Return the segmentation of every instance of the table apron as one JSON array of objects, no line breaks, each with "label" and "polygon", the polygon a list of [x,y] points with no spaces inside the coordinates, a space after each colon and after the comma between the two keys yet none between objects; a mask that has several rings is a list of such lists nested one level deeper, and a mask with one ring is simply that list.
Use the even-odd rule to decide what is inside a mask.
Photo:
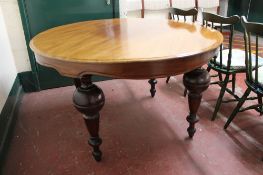
[{"label": "table apron", "polygon": [[37,62],[42,65],[56,69],[61,75],[74,78],[80,77],[83,75],[97,75],[114,78],[127,79],[140,79],[161,78],[169,76],[182,74],[193,70],[204,65],[212,58],[216,55],[218,49],[214,49],[207,52],[202,53],[185,57],[184,57],[154,61],[127,62],[121,63],[96,63],[74,62],[69,62],[62,60],[52,58],[52,59],[40,55],[36,55]]}]

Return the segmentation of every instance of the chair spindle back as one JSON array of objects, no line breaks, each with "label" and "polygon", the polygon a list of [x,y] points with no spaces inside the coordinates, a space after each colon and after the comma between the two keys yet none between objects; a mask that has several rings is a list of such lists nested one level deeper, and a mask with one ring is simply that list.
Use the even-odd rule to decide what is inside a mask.
[{"label": "chair spindle back", "polygon": [[[210,27],[219,30],[222,34],[223,30],[229,28],[230,33],[229,40],[229,49],[227,65],[227,71],[231,70],[230,69],[232,54],[233,43],[234,31],[234,25],[240,22],[240,17],[236,15],[229,17],[225,17],[218,15],[206,12],[203,12],[203,26],[208,27]],[[222,53],[223,49],[223,45],[222,43],[220,47],[220,51],[219,64],[220,68],[223,68],[222,62],[223,58],[222,59],[223,54]],[[214,57],[213,62],[216,63],[217,59],[217,57]]]},{"label": "chair spindle back", "polygon": [[[248,82],[258,84],[258,79],[259,69],[258,71],[259,66],[258,62],[259,56],[259,37],[263,37],[263,23],[248,22],[245,16],[242,16],[241,18],[241,22],[244,29],[244,33],[245,47],[246,52],[245,56],[247,73],[246,76]],[[255,57],[256,57],[254,65],[253,66],[252,57],[252,47],[251,43],[252,37],[255,37],[256,44],[255,49],[256,50]],[[253,76],[253,70],[254,72],[254,79]]]},{"label": "chair spindle back", "polygon": [[184,18],[184,22],[186,22],[186,18],[187,16],[191,16],[192,18],[192,22],[195,22],[197,19],[198,10],[195,8],[188,10],[184,10],[176,8],[171,8],[169,14],[169,18],[174,20],[175,16],[177,16],[177,20],[180,21],[180,16],[183,16]]}]

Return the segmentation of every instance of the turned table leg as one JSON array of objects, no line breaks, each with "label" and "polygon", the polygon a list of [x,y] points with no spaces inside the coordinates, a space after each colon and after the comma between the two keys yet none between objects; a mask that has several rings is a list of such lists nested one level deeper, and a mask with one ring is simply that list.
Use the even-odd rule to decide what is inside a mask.
[{"label": "turned table leg", "polygon": [[197,114],[196,116],[202,97],[202,92],[206,90],[209,86],[210,82],[210,78],[209,74],[206,70],[199,68],[185,74],[184,75],[183,80],[185,87],[188,91],[188,100],[190,113],[187,117],[187,121],[189,122],[189,126],[187,130],[190,138],[192,138],[196,132],[195,125],[198,121],[199,120]]},{"label": "turned table leg", "polygon": [[79,79],[75,79],[76,90],[75,91],[73,97],[73,102],[76,109],[83,114],[83,117],[85,121],[86,126],[90,134],[89,143],[93,148],[93,152],[92,154],[96,161],[100,161],[102,156],[102,152],[100,150],[99,146],[101,145],[102,141],[102,140],[99,136],[99,120],[100,116],[99,112],[102,108],[103,107],[105,102],[105,98],[102,90],[94,84],[92,84],[90,75],[85,75]]},{"label": "turned table leg", "polygon": [[150,79],[148,82],[151,86],[150,92],[152,97],[154,97],[156,92],[156,87],[155,89],[157,82],[157,80],[155,79]]}]

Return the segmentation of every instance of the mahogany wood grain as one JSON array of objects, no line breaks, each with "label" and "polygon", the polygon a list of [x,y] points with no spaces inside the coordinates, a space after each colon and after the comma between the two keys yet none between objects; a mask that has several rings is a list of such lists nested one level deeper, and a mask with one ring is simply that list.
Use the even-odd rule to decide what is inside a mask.
[{"label": "mahogany wood grain", "polygon": [[151,83],[152,87],[151,95],[154,95],[155,78],[185,73],[184,78],[185,87],[189,90],[189,106],[190,112],[187,118],[189,125],[187,130],[190,138],[194,136],[196,130],[195,125],[198,119],[196,114],[200,104],[202,96],[202,92],[208,87],[210,80],[208,72],[202,69],[195,69],[207,63],[209,59],[215,56],[217,49],[223,41],[223,35],[215,30],[201,27],[193,23],[182,23],[168,20],[146,19],[110,19],[76,23],[58,27],[51,29],[39,34],[31,40],[30,45],[35,54],[38,63],[54,68],[62,74],[74,78],[76,87],[73,97],[73,103],[77,110],[82,113],[88,130],[90,134],[89,143],[93,149],[92,155],[97,161],[101,160],[102,153],[100,147],[102,140],[99,135],[99,113],[105,102],[105,98],[102,90],[91,82],[91,75],[102,75],[117,78],[142,79],[152,79]]},{"label": "mahogany wood grain", "polygon": [[76,89],[73,95],[73,103],[75,107],[79,112],[83,114],[83,117],[87,128],[90,134],[90,137],[88,141],[91,146],[93,147],[93,151],[92,154],[94,158],[96,161],[100,161],[102,156],[102,153],[99,148],[102,143],[102,140],[99,135],[99,121],[100,115],[99,111],[101,110],[105,103],[105,97],[103,91],[98,87],[94,84],[92,84],[91,77],[91,75],[86,75],[77,80],[76,87]]},{"label": "mahogany wood grain", "polygon": [[76,78],[86,74],[101,75],[116,78],[143,79],[165,77],[169,75],[175,75],[190,71],[207,63],[207,61],[215,55],[217,49],[223,41],[223,37],[221,33],[215,30],[201,27],[197,24],[189,23],[182,23],[170,20],[154,19],[141,19],[117,19],[99,20],[75,23],[54,28],[41,33],[36,36],[31,40],[30,45],[36,56],[37,62],[42,65],[54,68],[63,75]]}]

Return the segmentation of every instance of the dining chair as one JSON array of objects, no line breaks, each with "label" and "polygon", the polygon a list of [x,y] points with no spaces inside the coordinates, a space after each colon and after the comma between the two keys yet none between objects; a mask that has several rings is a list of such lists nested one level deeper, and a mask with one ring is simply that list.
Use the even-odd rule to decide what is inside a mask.
[{"label": "dining chair", "polygon": [[196,8],[195,8],[188,10],[184,10],[176,8],[170,8],[169,13],[169,19],[176,20],[180,22],[180,21],[183,22],[192,22],[194,23],[196,21],[198,12]]},{"label": "dining chair", "polygon": [[[229,38],[228,48],[223,50],[223,45],[220,46],[219,54],[210,60],[208,64],[208,71],[213,70],[217,72],[221,75],[225,75],[224,80],[223,77],[219,77],[219,81],[213,82],[210,84],[218,84],[221,88],[211,120],[215,120],[216,117],[222,102],[225,103],[237,101],[241,100],[241,98],[235,94],[235,85],[236,84],[232,83],[232,90],[227,87],[228,83],[235,82],[236,80],[236,74],[241,73],[245,73],[246,71],[245,56],[246,52],[240,49],[233,49],[234,27],[240,20],[239,16],[235,15],[230,17],[223,17],[219,15],[214,14],[205,12],[203,12],[203,26],[208,27],[215,28],[214,24],[217,24],[216,29],[222,32],[228,28]],[[229,100],[223,101],[223,97],[226,91],[235,98]],[[258,64],[263,65],[263,60]],[[230,76],[233,78],[230,80]]]},{"label": "dining chair", "polygon": [[[197,20],[198,10],[195,8],[188,10],[184,10],[176,8],[171,8],[169,12],[169,17],[170,19],[184,22],[190,22],[188,21],[195,22]],[[170,77],[171,76],[167,77],[166,82],[167,83],[169,83]],[[187,91],[185,88],[184,95],[186,96]]]},{"label": "dining chair", "polygon": [[[260,113],[261,115],[263,111],[262,108],[263,85],[263,72],[262,59],[259,55],[259,37],[263,37],[263,23],[260,23],[248,22],[245,16],[241,16],[241,22],[244,29],[245,50],[246,52],[245,56],[246,72],[246,78],[245,82],[247,86],[247,88],[242,97],[228,119],[225,125],[224,124],[224,129],[228,129],[227,128],[232,121],[237,115],[238,112],[242,112],[247,110],[254,109]],[[258,104],[249,106],[245,108],[241,108],[246,100],[247,100],[251,92],[253,92],[258,95],[257,96],[256,98],[250,98],[253,99],[258,99]],[[252,41],[254,38],[256,43],[255,46],[255,54],[253,54],[252,47]]]}]

